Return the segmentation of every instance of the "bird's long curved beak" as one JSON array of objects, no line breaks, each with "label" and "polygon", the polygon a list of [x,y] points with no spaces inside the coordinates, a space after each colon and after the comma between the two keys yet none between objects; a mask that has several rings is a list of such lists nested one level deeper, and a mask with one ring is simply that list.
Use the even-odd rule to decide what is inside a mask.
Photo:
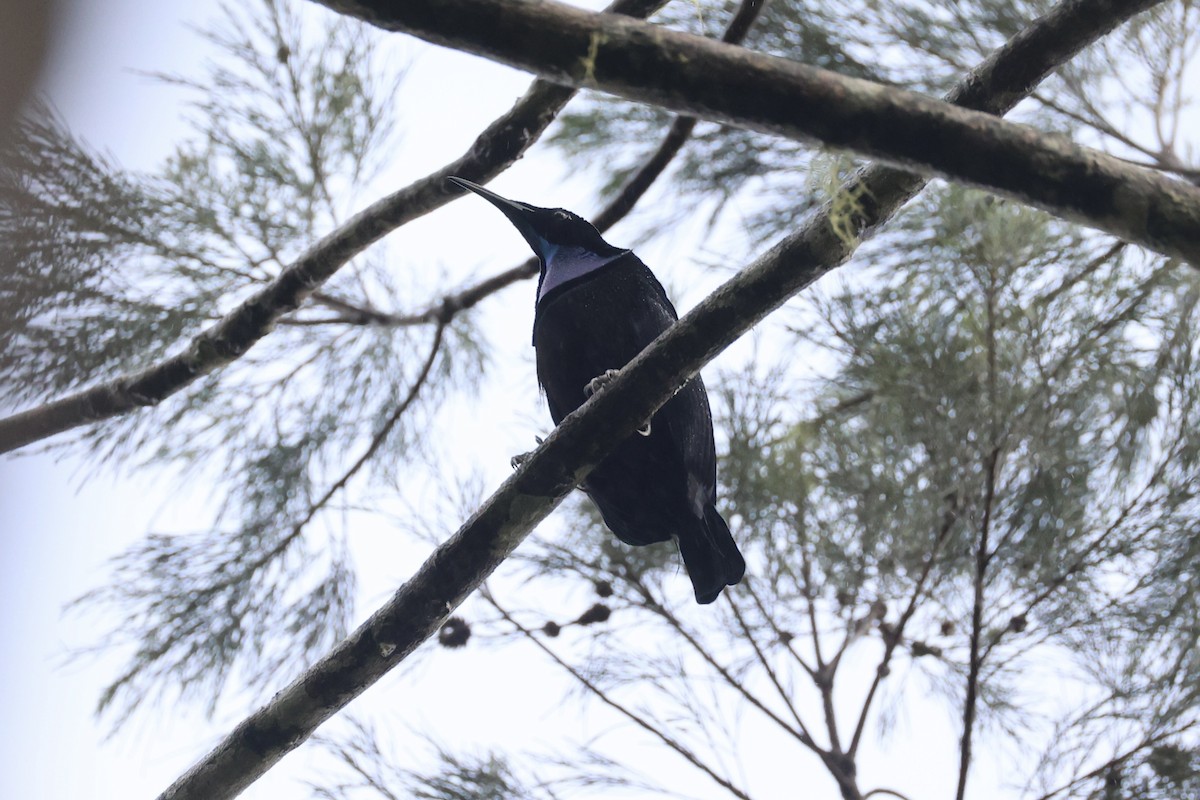
[{"label": "bird's long curved beak", "polygon": [[485,198],[507,215],[511,212],[526,214],[532,211],[533,207],[526,204],[506,198],[476,183],[454,176],[446,178],[449,182],[471,191]]},{"label": "bird's long curved beak", "polygon": [[506,198],[480,185],[456,176],[448,176],[447,181],[481,196],[500,210],[519,231],[536,254],[544,261],[547,241],[537,230],[534,216],[540,208],[524,203]]}]

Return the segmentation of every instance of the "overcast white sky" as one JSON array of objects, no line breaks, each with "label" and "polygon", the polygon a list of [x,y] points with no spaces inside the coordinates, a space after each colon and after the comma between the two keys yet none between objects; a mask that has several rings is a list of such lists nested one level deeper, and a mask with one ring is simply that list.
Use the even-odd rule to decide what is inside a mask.
[{"label": "overcast white sky", "polygon": [[[89,643],[89,623],[61,613],[67,601],[107,580],[105,562],[153,527],[201,510],[198,499],[147,473],[93,474],[74,462],[27,456],[0,460],[0,640],[6,644],[0,663],[0,798],[130,798],[155,796],[240,718],[239,708],[227,708],[210,724],[196,708],[171,705],[140,717],[114,737],[91,715],[100,686],[115,673],[117,660],[68,664],[69,650]],[[201,21],[216,13],[216,0],[184,4],[145,0],[111,0],[71,5],[46,82],[47,91],[72,128],[131,168],[153,168],[183,132],[179,94],[134,73],[138,69],[196,74],[204,51],[184,23]],[[363,709],[384,709],[410,763],[419,763],[423,752],[397,721],[419,728],[430,724],[446,742],[472,741],[517,749],[566,737],[583,738],[610,728],[614,720],[600,712],[579,723],[556,712],[564,685],[557,673],[522,646],[484,653],[440,654],[410,674],[387,679],[356,705]],[[404,135],[386,184],[394,187],[457,156],[485,123],[509,107],[530,78],[470,57],[409,43],[413,67],[402,98]],[[488,331],[512,331],[513,345],[499,355],[510,363],[490,383],[487,416],[473,413],[468,399],[456,424],[472,444],[468,461],[482,468],[491,490],[507,472],[507,455],[527,449],[536,429],[530,419],[549,425],[536,393],[528,344],[533,287],[516,287],[484,309]],[[455,274],[484,274],[524,257],[524,245],[498,213],[469,199],[414,225],[404,234],[426,247],[427,263]],[[885,756],[867,753],[863,767],[916,798],[952,796],[953,766],[930,770],[926,758],[932,750],[954,754],[955,732],[940,704],[903,724]],[[592,206],[586,181],[561,184],[562,166],[530,157],[495,184],[498,191],[545,205],[561,205],[586,213]],[[777,774],[778,785],[754,781],[765,796],[835,797],[830,781],[814,761],[795,762],[792,752],[773,751],[766,737],[746,771]],[[365,533],[368,565],[360,611],[364,616],[416,567],[420,548],[394,546],[391,532],[374,529]],[[244,795],[253,798],[307,795],[297,778],[316,779],[319,766],[303,749]],[[467,218],[496,249],[487,254],[433,245]],[[985,762],[973,773],[975,800],[989,800],[999,772]],[[724,796],[682,769],[679,789],[700,797]],[[678,305],[689,308],[719,276],[688,282]],[[658,771],[675,769],[672,757],[646,752],[641,759]],[[658,244],[641,254],[654,266],[678,240]]]}]

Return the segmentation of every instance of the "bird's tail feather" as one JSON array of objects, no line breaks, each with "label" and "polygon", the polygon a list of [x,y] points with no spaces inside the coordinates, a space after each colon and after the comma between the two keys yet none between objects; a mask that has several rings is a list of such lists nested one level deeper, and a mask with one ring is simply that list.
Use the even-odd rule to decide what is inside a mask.
[{"label": "bird's tail feather", "polygon": [[685,567],[692,582],[698,604],[707,604],[714,601],[726,585],[734,585],[742,579],[745,571],[745,562],[723,518],[713,506],[709,506],[698,526],[699,530],[689,531],[690,535],[676,537]]}]

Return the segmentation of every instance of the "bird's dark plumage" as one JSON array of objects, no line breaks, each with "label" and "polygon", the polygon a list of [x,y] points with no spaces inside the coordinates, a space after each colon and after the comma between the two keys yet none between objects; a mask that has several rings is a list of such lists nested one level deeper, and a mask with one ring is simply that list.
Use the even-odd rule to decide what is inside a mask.
[{"label": "bird's dark plumage", "polygon": [[[624,366],[678,318],[661,284],[633,252],[611,246],[587,221],[563,209],[546,209],[511,201],[468,181],[452,177],[451,181],[484,197],[499,208],[522,234],[541,261],[534,330],[538,378],[546,394],[552,418],[556,424],[586,401],[586,388],[593,379]],[[643,545],[676,539],[699,603],[713,602],[725,586],[738,583],[746,566],[725,522],[716,509],[716,461],[710,407],[702,379],[697,375],[652,417],[648,433],[637,433],[624,440],[583,482],[583,488],[599,508],[607,526],[626,544]]]}]

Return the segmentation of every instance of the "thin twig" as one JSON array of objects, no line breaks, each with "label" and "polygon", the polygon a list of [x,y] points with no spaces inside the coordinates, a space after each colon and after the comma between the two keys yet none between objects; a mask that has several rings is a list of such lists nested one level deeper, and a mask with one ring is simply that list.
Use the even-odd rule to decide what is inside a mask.
[{"label": "thin twig", "polygon": [[995,492],[994,487],[996,467],[999,455],[999,447],[994,447],[987,458],[986,473],[987,484],[984,513],[976,555],[974,580],[974,597],[972,607],[972,622],[967,683],[963,714],[963,729],[960,751],[960,759],[956,800],[964,800],[967,776],[971,758],[972,743],[982,659],[980,644],[982,636],[985,579],[988,563],[987,551],[988,545],[988,535]]},{"label": "thin twig", "polygon": [[[1169,455],[1164,457],[1137,495],[1121,508],[1115,519],[1096,537],[1079,549],[1077,557],[1073,560],[1053,578],[1047,581],[1047,585],[1026,604],[1020,615],[1028,619],[1037,607],[1048,599],[1078,573],[1091,562],[1108,559],[1108,554],[1100,548],[1118,531],[1119,527],[1136,509],[1148,492],[1155,487],[1165,474],[1168,467],[1176,462]],[[986,659],[1012,628],[1006,627],[997,631],[985,649],[982,657]],[[1122,539],[1122,545],[1136,547],[1138,543],[1138,536],[1127,541]]]},{"label": "thin twig", "polygon": [[688,748],[630,709],[614,700],[596,684],[563,659],[552,649],[516,620],[497,602],[492,594],[484,587],[480,594],[503,618],[590,692],[604,703],[661,741],[736,797],[746,800],[751,800],[749,795],[706,764]]},{"label": "thin twig", "polygon": [[648,587],[640,579],[633,577],[629,582],[643,598],[643,607],[660,617],[732,688],[769,719],[802,744],[825,759],[828,755],[803,728],[795,728],[773,711],[759,698],[754,694],[708,651],[679,620],[679,619],[658,601]]},{"label": "thin twig", "polygon": [[396,425],[412,404],[427,381],[443,341],[443,336],[446,326],[446,322],[439,322],[435,329],[427,358],[405,397],[379,429],[366,449],[350,468],[335,482],[329,487],[321,498],[311,505],[306,514],[293,528],[292,537],[298,535],[303,528],[368,462],[387,439]]},{"label": "thin twig", "polygon": [[899,800],[910,800],[907,796],[895,790],[884,788],[876,788],[863,794],[863,800],[867,800],[874,795],[887,795],[899,798]]},{"label": "thin twig", "polygon": [[744,581],[743,590],[750,595],[759,611],[775,633],[785,645],[785,649],[789,652],[803,670],[811,677],[815,674],[814,669],[791,646],[792,635],[781,630],[772,615],[768,613],[764,604],[754,587],[754,581]]},{"label": "thin twig", "polygon": [[897,622],[893,636],[885,637],[885,651],[876,669],[874,677],[861,709],[848,752],[852,757],[856,754],[863,735],[871,706],[880,685],[890,666],[890,661],[895,650],[901,642],[907,625],[915,613],[929,575],[944,543],[947,539],[957,517],[955,510],[951,508],[943,517],[942,523],[939,527],[934,543],[915,584],[907,606]]},{"label": "thin twig", "polygon": [[[223,578],[198,590],[186,606],[176,616],[185,618],[205,599],[242,582],[288,549],[299,537],[307,525],[374,455],[403,415],[415,400],[427,380],[442,344],[445,325],[439,325],[435,331],[428,355],[406,396],[381,427],[366,450],[342,476],[330,486],[322,496],[308,508],[304,516],[293,524],[291,530],[271,547],[263,551],[251,561],[243,563],[233,558],[214,569]],[[122,683],[132,678],[138,669],[136,665],[114,683]],[[163,655],[171,645],[169,641],[152,652],[155,657]]]},{"label": "thin twig", "polygon": [[1095,778],[1114,767],[1123,763],[1144,750],[1170,738],[1186,732],[1196,727],[1196,723],[1189,723],[1173,730],[1161,732],[1151,737],[1144,738],[1141,742],[1096,768],[1083,775],[1078,776],[1067,783],[1038,797],[1034,800],[1049,800],[1064,792],[1068,791],[1082,783]]},{"label": "thin twig", "polygon": [[820,695],[831,751],[837,754],[843,753],[833,700],[833,688],[842,652],[841,648],[828,663],[822,656],[821,637],[816,608],[816,593],[813,586],[812,563],[808,547],[808,537],[802,530],[799,545],[802,581],[801,591],[805,601],[817,668],[810,675]]},{"label": "thin twig", "polygon": [[1036,304],[1042,308],[1046,308],[1063,293],[1089,277],[1102,266],[1108,263],[1127,247],[1129,243],[1116,239],[1105,251],[1095,257],[1082,268],[1065,278],[1061,284],[1037,299]]},{"label": "thin twig", "polygon": [[972,750],[973,735],[982,662],[981,649],[986,577],[991,555],[989,539],[996,492],[997,472],[1001,450],[1001,422],[998,417],[997,396],[998,377],[996,331],[996,292],[995,267],[989,273],[989,281],[986,289],[987,311],[986,329],[987,341],[987,386],[990,429],[989,434],[990,446],[985,465],[985,497],[973,578],[974,590],[967,684],[963,713],[963,731],[961,741],[956,800],[964,800]]},{"label": "thin twig", "polygon": [[751,629],[745,620],[732,594],[730,594],[729,604],[744,637],[751,646],[756,656],[780,698],[795,720],[800,731],[811,738],[806,726],[794,704],[790,693],[785,689],[762,649],[759,646]]}]

